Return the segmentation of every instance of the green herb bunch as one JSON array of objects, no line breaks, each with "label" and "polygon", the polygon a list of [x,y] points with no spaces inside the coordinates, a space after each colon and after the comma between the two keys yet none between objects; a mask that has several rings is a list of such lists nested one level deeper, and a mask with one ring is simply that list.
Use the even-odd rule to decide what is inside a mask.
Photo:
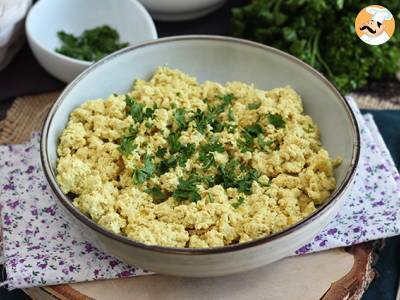
[{"label": "green herb bunch", "polygon": [[[360,10],[369,5],[376,4],[372,1],[344,0],[253,0],[251,4],[240,8],[233,9],[232,23],[233,27],[233,35],[256,41],[275,47],[292,54],[320,71],[331,80],[343,94],[365,86],[369,80],[381,80],[392,77],[399,69],[400,57],[399,34],[395,33],[388,43],[378,46],[371,46],[364,43],[356,36],[354,25],[356,16]],[[400,9],[400,1],[392,1],[386,0],[379,3],[389,9],[398,21]]]},{"label": "green herb bunch", "polygon": [[107,25],[103,25],[92,29],[86,30],[79,36],[75,36],[72,34],[67,33],[63,31],[59,31],[57,34],[62,43],[62,46],[56,49],[56,52],[74,58],[87,61],[96,61],[111,53],[128,46],[128,43],[119,43],[119,35],[116,30]]}]

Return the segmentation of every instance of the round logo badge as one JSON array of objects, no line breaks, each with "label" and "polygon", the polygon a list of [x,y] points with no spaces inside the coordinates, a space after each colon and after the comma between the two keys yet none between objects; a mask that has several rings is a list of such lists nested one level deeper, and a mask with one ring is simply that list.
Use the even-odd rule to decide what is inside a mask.
[{"label": "round logo badge", "polygon": [[378,5],[372,5],[366,7],[360,11],[356,18],[355,23],[355,29],[358,36],[362,41],[370,45],[380,45],[386,43],[390,39],[394,32],[395,28],[395,21],[393,16],[390,11],[386,8],[382,6]]}]

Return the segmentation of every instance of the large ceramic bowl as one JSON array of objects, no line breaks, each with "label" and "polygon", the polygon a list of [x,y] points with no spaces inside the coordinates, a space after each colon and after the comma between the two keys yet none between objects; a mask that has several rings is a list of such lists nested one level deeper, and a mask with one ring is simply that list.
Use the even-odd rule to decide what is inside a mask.
[{"label": "large ceramic bowl", "polygon": [[56,32],[63,30],[68,33],[72,33],[79,36],[84,30],[94,28],[103,25],[109,25],[118,31],[121,42],[127,42],[131,45],[145,41],[158,38],[154,23],[145,8],[136,0],[120,0],[116,1],[104,0],[40,0],[33,7],[28,14],[25,25],[27,38],[34,55],[44,69],[57,78],[65,82],[70,82],[85,69],[93,63],[91,62],[76,59],[60,54],[55,51],[61,44]]},{"label": "large ceramic bowl", "polygon": [[[346,101],[334,87],[319,73],[299,60],[281,51],[260,44],[238,39],[214,36],[183,36],[160,39],[124,49],[109,56],[92,66],[75,79],[64,91],[51,109],[44,125],[41,146],[41,156],[45,174],[59,204],[76,228],[85,233],[88,240],[104,251],[130,264],[161,273],[194,277],[226,275],[256,268],[293,254],[295,250],[310,241],[338,211],[346,197],[359,157],[359,137],[357,125],[353,114]],[[106,97],[113,93],[125,93],[131,88],[133,80],[137,78],[148,79],[157,67],[165,64],[196,76],[199,81],[210,80],[221,82],[236,80],[255,84],[258,88],[265,89],[290,85],[302,96],[306,113],[310,115],[320,127],[323,145],[333,157],[339,156],[343,157],[343,163],[336,170],[337,187],[327,202],[307,218],[287,229],[275,234],[249,242],[217,248],[199,249],[172,248],[146,245],[105,230],[75,208],[68,197],[63,194],[56,181],[57,146],[58,138],[66,125],[71,111],[88,99]]]}]

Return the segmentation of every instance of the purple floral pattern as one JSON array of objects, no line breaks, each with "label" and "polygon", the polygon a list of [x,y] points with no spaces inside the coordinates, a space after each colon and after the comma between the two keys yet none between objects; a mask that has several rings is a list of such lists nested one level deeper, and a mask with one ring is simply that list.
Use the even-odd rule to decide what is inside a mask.
[{"label": "purple floral pattern", "polygon": [[7,274],[7,285],[9,289],[69,282],[75,282],[141,275],[150,273],[137,268],[126,265],[117,259],[101,252],[85,241],[80,232],[74,230],[64,219],[51,194],[43,173],[41,167],[39,155],[39,143],[40,135],[36,133],[29,144],[0,146],[0,204],[3,234],[3,254],[5,258],[5,266]]},{"label": "purple floral pattern", "polygon": [[[8,278],[7,285],[9,289],[73,282],[151,274],[143,270],[129,266],[114,258],[101,252],[85,241],[81,233],[74,230],[64,219],[51,194],[40,165],[39,150],[40,135],[36,133],[29,144],[0,146],[0,204],[3,233],[3,254],[5,258],[5,266]],[[341,211],[328,226],[309,243],[296,251],[296,254],[303,254],[332,248],[345,246],[399,234],[400,228],[400,177],[371,116],[362,117],[353,99],[348,98],[361,128],[362,147],[359,168],[352,186],[352,190]]]},{"label": "purple floral pattern", "polygon": [[357,119],[360,130],[361,142],[361,155],[355,179],[352,183],[352,189],[339,214],[309,243],[297,250],[295,254],[304,254],[332,248],[347,246],[371,240],[393,236],[400,234],[400,177],[392,158],[374,122],[372,115],[362,116],[353,98],[347,98]]}]

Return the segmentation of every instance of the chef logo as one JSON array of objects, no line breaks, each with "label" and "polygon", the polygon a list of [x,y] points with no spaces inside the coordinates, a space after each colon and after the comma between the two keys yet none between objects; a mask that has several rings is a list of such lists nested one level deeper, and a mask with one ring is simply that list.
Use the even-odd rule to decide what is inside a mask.
[{"label": "chef logo", "polygon": [[394,33],[395,25],[394,17],[389,10],[382,6],[377,5],[373,5],[365,8],[359,12],[355,21],[355,26],[356,32],[359,38],[364,42],[370,45],[380,45],[388,41]]}]

